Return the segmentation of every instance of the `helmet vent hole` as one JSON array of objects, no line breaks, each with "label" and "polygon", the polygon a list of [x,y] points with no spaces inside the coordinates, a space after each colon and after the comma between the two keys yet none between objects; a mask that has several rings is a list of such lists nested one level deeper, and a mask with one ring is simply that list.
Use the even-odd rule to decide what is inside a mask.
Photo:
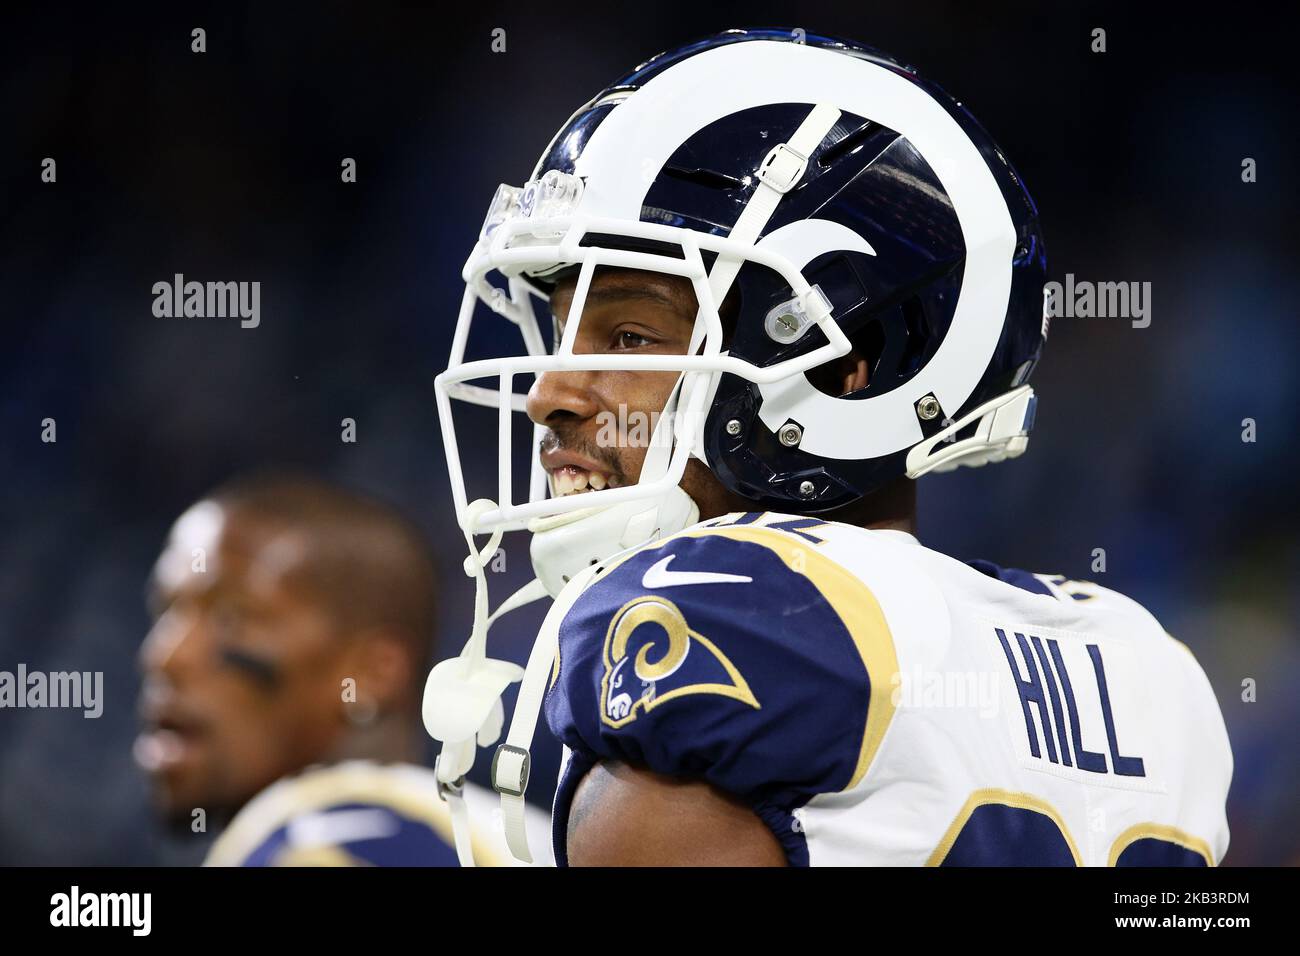
[{"label": "helmet vent hole", "polygon": [[928,328],[924,308],[919,298],[913,296],[904,301],[901,307],[907,337],[900,356],[899,369],[902,374],[912,374],[918,370],[924,356],[924,348],[928,338]]},{"label": "helmet vent hole", "polygon": [[857,148],[875,131],[883,128],[869,121],[864,121],[857,127],[847,133],[836,142],[822,150],[817,159],[818,165],[824,169],[833,165],[843,156]]},{"label": "helmet vent hole", "polygon": [[664,172],[667,176],[707,188],[723,190],[735,190],[744,188],[744,183],[738,178],[713,170],[705,168],[689,168],[672,165],[664,167]]}]

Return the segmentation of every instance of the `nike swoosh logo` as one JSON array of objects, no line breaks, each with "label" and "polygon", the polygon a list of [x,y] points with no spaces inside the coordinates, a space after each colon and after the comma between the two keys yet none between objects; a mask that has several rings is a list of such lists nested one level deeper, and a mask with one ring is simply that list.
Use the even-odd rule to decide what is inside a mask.
[{"label": "nike swoosh logo", "polygon": [[677,555],[669,555],[649,568],[643,576],[642,585],[645,589],[665,588],[685,585],[715,583],[752,583],[752,577],[741,575],[699,571],[670,571],[667,567]]}]

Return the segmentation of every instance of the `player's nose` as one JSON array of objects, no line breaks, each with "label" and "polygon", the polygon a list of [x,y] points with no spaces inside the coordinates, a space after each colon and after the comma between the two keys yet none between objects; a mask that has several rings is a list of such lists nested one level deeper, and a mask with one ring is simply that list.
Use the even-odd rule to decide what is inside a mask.
[{"label": "player's nose", "polygon": [[190,616],[183,620],[169,610],[159,618],[142,643],[138,657],[141,672],[147,676],[164,677],[174,682],[197,667],[204,652],[201,647],[203,643],[202,626],[197,618]]},{"label": "player's nose", "polygon": [[602,373],[591,371],[576,371],[558,372],[552,371],[539,374],[529,390],[526,405],[527,413],[533,422],[540,425],[551,426],[561,419],[587,420],[595,417],[601,409],[601,403],[594,389],[596,378]]}]

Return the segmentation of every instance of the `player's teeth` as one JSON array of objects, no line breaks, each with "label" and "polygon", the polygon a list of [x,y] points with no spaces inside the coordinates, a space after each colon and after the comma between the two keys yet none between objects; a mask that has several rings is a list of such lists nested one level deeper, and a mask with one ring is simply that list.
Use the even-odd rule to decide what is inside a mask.
[{"label": "player's teeth", "polygon": [[586,491],[588,486],[588,473],[581,472],[574,475],[573,482],[574,491],[579,492]]},{"label": "player's teeth", "polygon": [[572,477],[566,471],[558,471],[554,476],[555,491],[558,496],[563,496],[572,492],[574,487]]},{"label": "player's teeth", "polygon": [[607,486],[607,482],[605,476],[599,473],[592,472],[588,479],[588,484],[592,490],[602,490]]}]

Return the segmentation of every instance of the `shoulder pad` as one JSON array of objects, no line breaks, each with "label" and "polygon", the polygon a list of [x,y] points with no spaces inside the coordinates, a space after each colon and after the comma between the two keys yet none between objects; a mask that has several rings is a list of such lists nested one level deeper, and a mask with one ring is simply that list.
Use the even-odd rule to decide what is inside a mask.
[{"label": "shoulder pad", "polygon": [[878,602],[863,581],[798,537],[762,526],[695,527],[621,558],[594,580],[560,625],[560,660],[546,704],[548,722],[565,744],[589,760],[622,759],[664,774],[701,777],[740,798],[798,805],[815,794],[852,788],[864,777],[892,716],[891,681],[898,668],[893,642]]}]

